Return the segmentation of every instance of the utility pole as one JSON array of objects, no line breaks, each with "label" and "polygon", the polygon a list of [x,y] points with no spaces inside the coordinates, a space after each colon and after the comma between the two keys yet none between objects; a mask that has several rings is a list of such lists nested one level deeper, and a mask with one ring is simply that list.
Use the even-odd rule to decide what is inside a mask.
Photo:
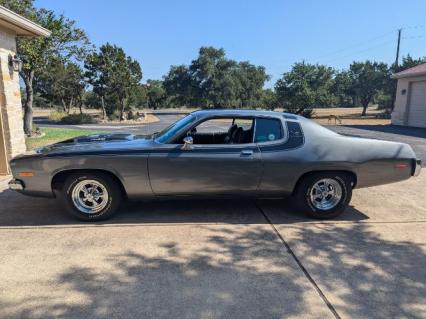
[{"label": "utility pole", "polygon": [[[398,69],[398,65],[400,49],[400,44],[402,28],[398,29],[398,36],[396,53],[396,57],[394,65],[394,69],[393,72],[396,73]],[[394,80],[393,83],[394,86],[392,94],[392,99],[391,112],[393,111],[395,107],[395,103],[397,91],[397,80]]]},{"label": "utility pole", "polygon": [[400,49],[400,45],[401,35],[402,29],[400,29],[402,28],[398,29],[398,38],[397,42],[396,57],[394,66],[395,68],[395,73],[398,66],[399,57]]}]

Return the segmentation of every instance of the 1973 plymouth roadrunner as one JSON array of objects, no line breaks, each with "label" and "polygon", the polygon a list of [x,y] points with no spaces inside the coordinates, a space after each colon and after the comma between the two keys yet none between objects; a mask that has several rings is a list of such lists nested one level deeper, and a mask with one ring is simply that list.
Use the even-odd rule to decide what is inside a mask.
[{"label": "1973 plymouth roadrunner", "polygon": [[366,187],[405,180],[420,173],[420,163],[410,146],[406,144],[339,135],[305,118],[291,114],[265,111],[239,110],[209,110],[193,112],[162,131],[149,136],[138,136],[130,134],[107,134],[83,136],[48,146],[15,158],[10,162],[14,178],[10,183],[10,188],[32,196],[56,197],[62,199],[71,214],[82,220],[96,221],[110,217],[125,197],[131,199],[170,196],[250,196],[263,197],[292,195],[302,210],[315,218],[332,218],[343,212],[351,199],[352,189]]}]

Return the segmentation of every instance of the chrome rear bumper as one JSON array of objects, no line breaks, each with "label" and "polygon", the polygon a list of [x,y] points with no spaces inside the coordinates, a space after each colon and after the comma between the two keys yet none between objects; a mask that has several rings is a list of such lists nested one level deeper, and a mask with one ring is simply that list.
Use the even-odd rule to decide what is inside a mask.
[{"label": "chrome rear bumper", "polygon": [[7,184],[9,185],[9,189],[14,190],[15,190],[19,191],[24,190],[24,186],[23,182],[20,181],[15,179],[13,179]]},{"label": "chrome rear bumper", "polygon": [[413,170],[413,174],[411,175],[415,176],[418,176],[420,174],[421,168],[421,160],[416,159],[414,165],[415,165]]}]

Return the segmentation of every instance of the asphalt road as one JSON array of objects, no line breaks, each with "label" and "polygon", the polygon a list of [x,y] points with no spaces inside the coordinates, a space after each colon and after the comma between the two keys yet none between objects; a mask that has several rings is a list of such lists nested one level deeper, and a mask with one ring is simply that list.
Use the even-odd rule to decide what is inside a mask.
[{"label": "asphalt road", "polygon": [[192,200],[134,203],[124,205],[113,219],[102,223],[89,224],[77,222],[66,215],[58,201],[38,198],[28,198],[12,191],[0,189],[0,318],[310,318],[426,318],[426,207],[422,196],[426,191],[426,173],[408,181],[367,189],[355,190],[351,207],[338,219],[324,222],[309,219],[295,211],[289,200],[258,200],[198,201]]},{"label": "asphalt road", "polygon": [[[409,144],[414,150],[417,156],[426,165],[426,129],[394,126],[374,125],[355,125],[351,126],[337,125],[329,125],[328,128],[341,134],[386,140],[400,142]],[[94,124],[86,125],[64,125],[52,124],[45,118],[36,118],[35,123],[41,127],[77,128],[98,130],[113,131],[124,131],[136,134],[150,134],[161,130],[178,120],[183,115],[163,114],[155,114],[161,121],[142,125]]]},{"label": "asphalt road", "polygon": [[51,122],[45,117],[39,117],[34,119],[34,123],[41,127],[54,127],[58,128],[81,129],[95,130],[112,131],[121,131],[130,132],[136,134],[150,134],[161,130],[175,122],[183,116],[181,115],[156,115],[161,121],[146,124],[130,125],[113,124],[105,123],[93,124],[75,125],[69,125],[55,124]]}]

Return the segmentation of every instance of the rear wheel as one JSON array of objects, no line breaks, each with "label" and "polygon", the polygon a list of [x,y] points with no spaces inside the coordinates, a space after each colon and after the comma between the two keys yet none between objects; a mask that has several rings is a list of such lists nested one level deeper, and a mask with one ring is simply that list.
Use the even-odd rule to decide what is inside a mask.
[{"label": "rear wheel", "polygon": [[329,219],[340,215],[346,208],[351,200],[352,192],[352,187],[351,180],[348,175],[341,173],[326,172],[322,173],[317,173],[305,176],[298,186],[295,195],[298,207],[304,212],[315,218],[324,219]]},{"label": "rear wheel", "polygon": [[64,203],[69,213],[80,220],[89,221],[95,221],[104,220],[112,216],[120,204],[122,195],[116,182],[111,177],[106,174],[99,173],[93,174],[89,173],[85,174],[75,174],[68,177],[65,182],[62,195]]}]

